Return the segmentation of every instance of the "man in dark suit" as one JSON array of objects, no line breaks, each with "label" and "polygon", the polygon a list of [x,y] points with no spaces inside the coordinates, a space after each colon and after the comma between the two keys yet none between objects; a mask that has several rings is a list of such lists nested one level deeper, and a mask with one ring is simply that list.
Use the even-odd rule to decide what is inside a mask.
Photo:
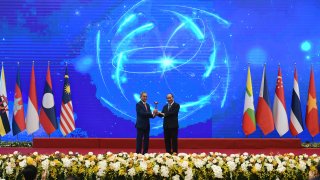
[{"label": "man in dark suit", "polygon": [[178,127],[179,129],[178,120],[178,115],[180,107],[179,103],[174,102],[174,99],[173,94],[169,93],[166,98],[168,103],[163,107],[162,111],[157,113],[159,117],[164,117],[163,125],[164,131],[164,138],[165,142],[166,152],[171,154],[174,153],[178,153]]},{"label": "man in dark suit", "polygon": [[149,139],[150,126],[150,122],[149,120],[150,118],[154,118],[157,111],[151,112],[150,107],[150,105],[146,102],[147,100],[147,94],[146,92],[142,92],[140,95],[140,99],[141,99],[136,105],[136,113],[137,115],[136,124],[135,126],[137,130],[136,143],[136,153],[141,153],[142,149],[142,141],[143,143],[143,154],[148,153]]}]

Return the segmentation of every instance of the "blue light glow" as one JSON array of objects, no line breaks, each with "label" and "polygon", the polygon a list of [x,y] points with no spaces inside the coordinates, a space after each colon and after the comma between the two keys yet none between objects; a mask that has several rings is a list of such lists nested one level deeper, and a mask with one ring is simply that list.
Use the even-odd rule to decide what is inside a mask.
[{"label": "blue light glow", "polygon": [[312,45],[311,44],[309,41],[305,41],[301,43],[301,50],[306,52],[311,50]]}]

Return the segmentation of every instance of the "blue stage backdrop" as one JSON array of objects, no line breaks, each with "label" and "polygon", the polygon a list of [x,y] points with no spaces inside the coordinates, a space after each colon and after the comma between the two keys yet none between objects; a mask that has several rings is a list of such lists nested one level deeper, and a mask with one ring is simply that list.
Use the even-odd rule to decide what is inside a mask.
[{"label": "blue stage backdrop", "polygon": [[[0,0],[0,57],[4,64],[5,69],[11,121],[12,117],[15,80],[18,60],[20,61],[23,98],[26,110],[32,61],[35,61],[36,80],[39,106],[40,106],[44,88],[47,60],[51,61],[52,80],[58,117],[60,112],[64,70],[64,63],[68,61],[72,96],[77,130],[68,136],[77,137],[135,137],[135,106],[141,91],[147,91],[150,105],[154,107],[153,101],[159,101],[159,109],[166,103],[165,97],[167,93],[174,93],[176,102],[181,104],[179,118],[179,137],[245,137],[241,127],[245,93],[245,86],[248,62],[251,66],[255,106],[258,100],[263,64],[267,62],[267,75],[271,104],[273,104],[278,64],[282,67],[287,111],[289,117],[293,79],[294,62],[296,63],[299,77],[303,118],[305,114],[310,68],[314,65],[318,97],[320,93],[320,57],[320,27],[317,23],[320,16],[320,1],[272,1],[268,0],[262,1],[152,0],[113,0]],[[162,118],[151,119],[151,136],[156,137],[163,137]],[[30,140],[32,136],[23,131],[18,137],[8,134],[1,140]],[[305,141],[312,139],[306,129],[299,137]],[[256,132],[249,137],[264,137],[258,127]],[[47,136],[41,128],[34,136]],[[279,137],[276,131],[266,137]],[[62,136],[58,130],[51,136]],[[292,137],[289,131],[284,137]]]}]

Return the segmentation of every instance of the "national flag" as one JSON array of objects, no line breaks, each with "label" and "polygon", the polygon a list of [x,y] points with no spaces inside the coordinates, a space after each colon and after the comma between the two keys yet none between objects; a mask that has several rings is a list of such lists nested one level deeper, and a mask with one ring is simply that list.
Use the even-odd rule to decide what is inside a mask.
[{"label": "national flag", "polygon": [[72,102],[71,97],[71,91],[70,87],[68,71],[67,66],[66,69],[64,79],[63,93],[62,100],[60,118],[60,130],[64,136],[65,136],[74,130],[75,130],[75,124],[74,119]]},{"label": "national flag", "polygon": [[290,126],[289,124],[291,134],[294,136],[295,136],[302,132],[303,130],[302,115],[300,99],[300,95],[298,81],[298,76],[296,68],[295,67],[294,74],[294,82],[292,94],[291,108],[290,119]]},{"label": "national flag", "polygon": [[30,80],[29,94],[28,99],[28,104],[26,116],[26,127],[28,134],[32,134],[33,133],[39,129],[39,124],[38,105],[37,98],[36,85],[36,81],[34,67],[34,62],[32,65],[32,68]]},{"label": "national flag", "polygon": [[308,98],[307,102],[306,119],[306,125],[312,137],[316,136],[319,132],[318,113],[317,103],[316,96],[316,88],[314,79],[314,75],[313,68],[311,68],[310,79],[309,83]]},{"label": "national flag", "polygon": [[252,84],[251,77],[250,68],[248,65],[247,80],[246,85],[245,102],[243,115],[243,119],[242,128],[245,135],[249,135],[253,133],[256,129],[256,124],[254,108]]},{"label": "national flag", "polygon": [[2,65],[1,73],[0,88],[0,135],[3,136],[10,132],[11,129],[10,128],[9,119],[8,104],[6,88],[5,76],[3,64]]},{"label": "national flag", "polygon": [[275,92],[273,109],[273,113],[274,121],[276,129],[280,136],[282,136],[287,132],[289,131],[288,119],[286,111],[286,107],[285,100],[283,83],[281,71],[280,66],[278,69],[278,75],[277,79]]},{"label": "national flag", "polygon": [[264,66],[261,84],[259,97],[258,101],[258,105],[257,109],[256,116],[257,123],[264,135],[266,135],[270,133],[274,130],[274,124],[272,112],[270,107],[269,94],[267,84],[266,70],[266,66]]},{"label": "national flag", "polygon": [[48,67],[47,72],[45,85],[43,98],[42,101],[42,107],[40,111],[40,122],[47,134],[49,134],[49,135],[55,131],[58,127],[56,117],[56,111],[55,106],[53,93],[52,86],[50,71],[50,67],[48,63]]},{"label": "national flag", "polygon": [[22,95],[20,82],[20,78],[19,63],[18,66],[16,80],[15,90],[14,101],[14,113],[12,121],[12,125],[13,135],[15,135],[26,129],[26,125],[24,117],[24,111]]}]

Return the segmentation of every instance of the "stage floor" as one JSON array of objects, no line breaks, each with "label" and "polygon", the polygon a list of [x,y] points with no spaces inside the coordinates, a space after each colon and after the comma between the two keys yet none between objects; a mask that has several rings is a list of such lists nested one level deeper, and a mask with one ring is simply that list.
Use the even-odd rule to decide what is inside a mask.
[{"label": "stage floor", "polygon": [[[267,154],[280,154],[293,153],[297,155],[300,154],[306,154],[310,155],[315,154],[320,154],[320,148],[280,148],[276,148],[254,149],[245,149],[240,149],[180,149],[179,152],[184,153],[202,153],[217,152],[229,154],[242,153],[246,152],[250,154],[262,154],[260,153]],[[8,154],[17,151],[23,154],[29,154],[35,152],[43,154],[51,154],[57,151],[64,153],[70,152],[68,151],[77,152],[81,154],[86,154],[89,152],[93,152],[94,154],[105,153],[109,151],[113,153],[127,152],[128,153],[133,152],[134,154],[135,150],[131,148],[129,149],[125,149],[121,148],[121,149],[114,148],[110,149],[106,148],[107,149],[99,148],[33,148],[13,147],[4,147],[0,149],[0,154]],[[165,153],[165,149],[149,149],[149,153]]]},{"label": "stage floor", "polygon": [[[302,148],[300,139],[296,138],[179,138],[179,152],[188,153],[200,153],[219,152],[229,154],[246,152],[252,154],[283,154],[287,153],[302,154],[306,154],[310,155],[315,154],[320,154],[320,148]],[[35,152],[46,154],[51,154],[57,151],[67,153],[70,151],[85,154],[89,152],[92,152],[96,154],[101,153],[105,153],[109,151],[113,153],[128,152],[135,152],[135,138],[35,138],[33,141],[33,146],[28,148],[18,147],[12,147],[0,148],[0,153],[5,154],[12,153],[17,150],[23,154],[27,154]],[[164,142],[162,138],[150,138],[149,153],[165,153]]]}]

